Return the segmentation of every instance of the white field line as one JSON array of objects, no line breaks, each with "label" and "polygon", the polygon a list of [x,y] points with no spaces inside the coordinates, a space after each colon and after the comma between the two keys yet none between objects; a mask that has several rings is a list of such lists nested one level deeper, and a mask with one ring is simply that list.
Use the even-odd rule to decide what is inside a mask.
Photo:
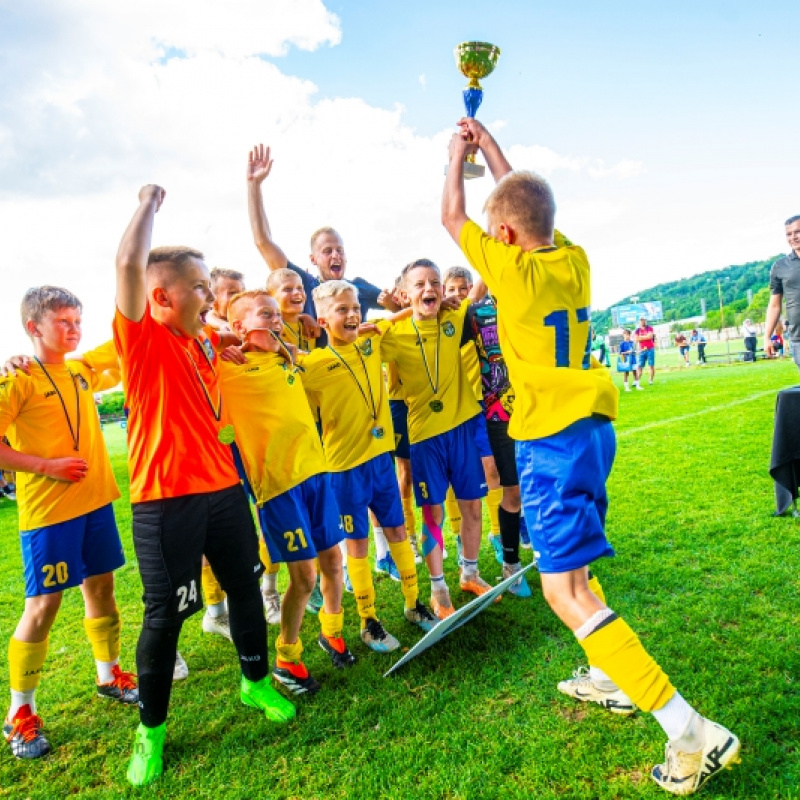
[{"label": "white field line", "polygon": [[685,414],[650,423],[634,428],[630,428],[615,432],[618,438],[622,438],[651,429],[669,425],[699,416],[725,410],[735,406],[745,404],[757,399],[771,395],[775,397],[780,389],[772,389],[770,390],[756,393],[743,398],[738,399],[725,404],[709,407]]}]

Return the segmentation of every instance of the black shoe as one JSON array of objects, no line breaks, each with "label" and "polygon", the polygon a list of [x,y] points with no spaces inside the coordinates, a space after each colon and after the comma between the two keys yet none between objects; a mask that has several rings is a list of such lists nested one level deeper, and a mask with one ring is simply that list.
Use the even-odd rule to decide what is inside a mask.
[{"label": "black shoe", "polygon": [[276,659],[275,665],[272,671],[273,678],[281,684],[289,689],[291,693],[297,695],[305,693],[312,695],[316,693],[320,688],[320,684],[309,674],[305,666],[300,662],[286,662]]},{"label": "black shoe", "polygon": [[318,639],[318,643],[323,650],[329,655],[334,666],[340,669],[352,666],[355,662],[355,658],[345,644],[343,637],[329,638],[320,632]]}]

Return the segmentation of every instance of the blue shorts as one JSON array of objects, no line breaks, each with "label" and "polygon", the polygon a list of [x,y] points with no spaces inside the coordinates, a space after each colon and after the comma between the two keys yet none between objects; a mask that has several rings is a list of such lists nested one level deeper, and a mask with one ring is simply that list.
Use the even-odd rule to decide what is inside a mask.
[{"label": "blue shorts", "polygon": [[651,348],[647,350],[641,350],[638,354],[638,365],[641,370],[646,364],[651,367],[654,367],[655,361],[655,348]]},{"label": "blue shorts", "polygon": [[400,400],[390,400],[389,403],[393,424],[395,440],[395,455],[399,458],[410,459],[410,445],[408,435],[408,427],[407,423],[408,415],[408,407],[404,401]]},{"label": "blue shorts", "polygon": [[338,510],[328,473],[322,473],[311,477],[258,507],[259,521],[270,558],[274,562],[293,562],[314,559],[318,554],[336,545],[343,539]]},{"label": "blue shorts", "polygon": [[20,531],[21,546],[25,578],[25,596],[30,597],[58,592],[82,584],[85,578],[109,573],[124,565],[125,558],[114,515],[112,505],[108,504],[89,513],[64,522],[27,531]]},{"label": "blue shorts", "polygon": [[616,448],[613,427],[607,419],[587,418],[578,421],[559,433],[542,439],[516,442],[516,452],[523,511],[540,573],[561,573],[587,566],[600,557],[614,555],[614,550],[606,540],[604,525],[608,502],[605,484],[613,462]]},{"label": "blue shorts", "polygon": [[474,500],[483,498],[487,492],[484,470],[475,441],[475,431],[478,415],[451,430],[411,445],[411,462],[415,499],[418,506],[429,505],[438,505],[444,502],[448,485],[452,485],[456,498],[462,500]]},{"label": "blue shorts", "polygon": [[482,412],[475,419],[475,442],[481,459],[494,456],[490,443],[486,419]]},{"label": "blue shorts", "polygon": [[384,453],[346,471],[331,473],[331,481],[338,505],[345,537],[351,539],[366,539],[369,531],[368,509],[372,511],[381,527],[401,527],[404,523],[404,516],[393,462],[389,453]]}]

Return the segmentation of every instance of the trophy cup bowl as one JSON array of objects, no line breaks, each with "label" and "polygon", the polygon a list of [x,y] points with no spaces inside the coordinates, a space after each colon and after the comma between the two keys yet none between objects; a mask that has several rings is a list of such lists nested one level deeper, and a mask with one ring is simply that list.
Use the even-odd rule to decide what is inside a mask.
[{"label": "trophy cup bowl", "polygon": [[[454,53],[457,66],[464,76],[469,79],[469,84],[463,89],[463,94],[466,116],[474,118],[483,98],[483,90],[478,80],[486,77],[494,70],[500,55],[500,48],[489,43],[481,42],[465,42],[456,46]],[[482,177],[486,171],[484,166],[476,164],[474,154],[467,156],[464,168],[464,177],[468,179]]]}]

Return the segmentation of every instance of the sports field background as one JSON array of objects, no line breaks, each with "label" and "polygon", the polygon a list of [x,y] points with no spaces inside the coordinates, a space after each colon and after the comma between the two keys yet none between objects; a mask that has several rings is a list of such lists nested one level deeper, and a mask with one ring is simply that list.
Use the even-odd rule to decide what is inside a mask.
[{"label": "sports field background", "polygon": [[[375,655],[360,643],[353,596],[345,595],[345,635],[359,662],[351,671],[337,672],[316,644],[317,620],[307,615],[303,630],[308,668],[324,685],[316,698],[299,700],[296,722],[277,727],[238,701],[238,667],[231,643],[202,633],[199,614],[186,623],[179,646],[191,669],[190,679],[174,685],[163,779],[144,790],[129,789],[124,774],[137,718],[135,709],[118,707],[95,696],[93,659],[83,632],[80,590],[68,591],[53,632],[37,703],[55,752],[47,759],[28,763],[15,760],[5,745],[0,759],[0,797],[309,798],[654,798],[666,796],[647,777],[651,766],[663,759],[664,736],[652,717],[620,718],[558,694],[555,685],[581,663],[582,651],[542,601],[535,577],[533,600],[508,597],[387,680],[380,676],[398,655]],[[715,779],[702,791],[707,798],[800,798],[800,602],[800,519],[771,517],[775,502],[768,468],[776,391],[800,382],[791,360],[658,372],[655,386],[621,395],[617,458],[610,483],[609,535],[619,557],[595,565],[611,606],[627,619],[682,692],[703,713],[732,728],[742,740],[742,766]],[[129,561],[117,574],[117,594],[123,616],[123,666],[132,668],[141,611],[141,589],[131,544],[123,430],[108,426],[107,440],[124,498],[115,506]],[[22,608],[23,586],[14,505],[0,502],[0,632],[4,649]],[[403,620],[400,587],[383,576],[377,579],[378,609],[388,629],[407,647],[422,635]],[[454,546],[445,570],[457,605],[467,601],[458,589]],[[485,544],[479,566],[490,582],[501,572]],[[0,700],[6,702],[8,686],[5,665],[0,671]],[[678,362],[670,350],[658,356],[660,365]],[[429,592],[426,577],[420,581],[424,600]],[[271,654],[277,629],[270,627]]]}]

